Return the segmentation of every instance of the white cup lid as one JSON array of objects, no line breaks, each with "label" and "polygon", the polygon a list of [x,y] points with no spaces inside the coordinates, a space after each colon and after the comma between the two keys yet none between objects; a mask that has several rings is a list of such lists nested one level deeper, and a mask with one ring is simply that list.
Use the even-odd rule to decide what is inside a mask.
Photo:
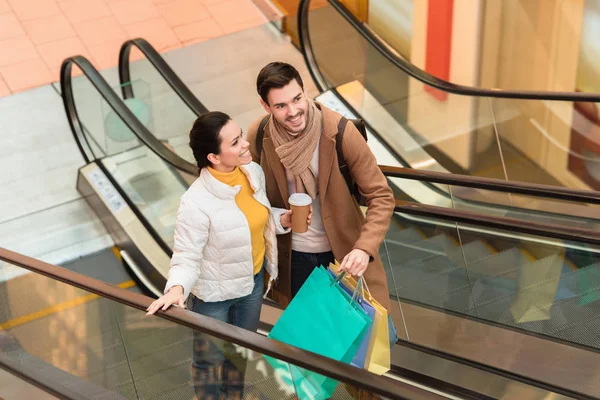
[{"label": "white cup lid", "polygon": [[304,206],[311,205],[312,203],[312,199],[309,195],[302,193],[295,193],[290,196],[288,201],[290,205],[297,206]]}]

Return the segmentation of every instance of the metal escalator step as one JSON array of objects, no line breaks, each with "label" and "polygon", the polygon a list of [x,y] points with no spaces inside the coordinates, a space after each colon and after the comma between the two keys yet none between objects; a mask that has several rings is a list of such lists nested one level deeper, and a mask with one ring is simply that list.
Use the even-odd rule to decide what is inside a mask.
[{"label": "metal escalator step", "polygon": [[416,242],[411,243],[401,242],[385,239],[386,247],[393,269],[406,264],[434,256],[445,255],[450,251],[452,252],[456,251],[456,247],[448,238],[445,234],[441,234],[434,237]]},{"label": "metal escalator step", "polygon": [[460,290],[461,288],[468,287],[468,278],[464,269],[457,268],[446,272],[433,275],[418,269],[411,269],[404,272],[403,277],[406,281],[396,289],[400,297],[434,306],[443,307],[447,307],[454,311],[459,311],[468,310],[472,305],[472,301],[469,292]]},{"label": "metal escalator step", "polygon": [[581,307],[577,298],[570,298],[572,299],[563,300],[556,304],[552,308],[552,319],[548,321],[542,332],[550,336],[578,343],[596,348],[600,347],[600,302],[591,303]]},{"label": "metal escalator step", "polygon": [[496,322],[508,324],[543,318],[544,311],[552,306],[560,278],[564,261],[559,255],[555,254],[533,262],[528,263],[517,268],[513,277],[505,275],[494,277],[481,277],[472,286],[481,285],[481,290],[475,297],[475,301],[477,314],[483,318]]},{"label": "metal escalator step", "polygon": [[463,244],[464,258],[466,259],[466,263],[469,264],[475,263],[481,260],[486,259],[498,253],[494,252],[490,247],[480,240],[476,240],[464,245]]},{"label": "metal escalator step", "polygon": [[395,227],[390,226],[390,228],[387,233],[386,238],[397,242],[404,243],[411,243],[421,241],[424,239],[421,235],[416,229],[412,227],[405,229],[399,229]]},{"label": "metal escalator step", "polygon": [[500,253],[492,254],[488,257],[482,258],[474,262],[469,262],[468,267],[470,273],[488,276],[499,276],[526,264],[532,262],[517,248],[511,248]]},{"label": "metal escalator step", "polygon": [[466,285],[466,275],[462,274],[460,270],[454,270],[447,274],[443,274],[432,277],[410,286],[403,287],[398,289],[398,295],[403,298],[428,305],[445,309],[457,312],[467,312],[473,308],[472,299],[468,291],[456,290],[458,288]]}]

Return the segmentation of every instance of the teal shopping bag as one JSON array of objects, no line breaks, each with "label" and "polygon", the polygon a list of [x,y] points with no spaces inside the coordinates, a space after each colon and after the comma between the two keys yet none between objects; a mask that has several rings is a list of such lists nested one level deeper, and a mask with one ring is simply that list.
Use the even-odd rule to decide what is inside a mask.
[{"label": "teal shopping bag", "polygon": [[[270,338],[343,362],[350,363],[369,327],[369,319],[365,312],[358,307],[340,290],[337,284],[333,284],[330,276],[323,267],[315,269],[281,316],[269,334]],[[297,394],[300,399],[325,399],[331,397],[337,386],[338,382],[332,379],[292,365],[288,365]],[[281,361],[265,357],[274,368],[281,368]]]},{"label": "teal shopping bag", "polygon": [[[376,311],[374,307],[365,299],[359,294],[356,302],[361,309],[368,315],[368,323],[369,325],[361,343],[360,343],[357,351],[350,363],[352,365],[359,368],[364,368],[366,359],[367,352],[371,334],[372,324],[374,320]],[[346,285],[340,280],[338,284],[340,289],[343,290],[343,294],[347,297],[351,297],[356,294]],[[326,269],[332,281],[339,277],[329,268]],[[362,276],[359,280],[359,284],[361,284],[363,279]],[[360,290],[358,286],[356,290]]]}]

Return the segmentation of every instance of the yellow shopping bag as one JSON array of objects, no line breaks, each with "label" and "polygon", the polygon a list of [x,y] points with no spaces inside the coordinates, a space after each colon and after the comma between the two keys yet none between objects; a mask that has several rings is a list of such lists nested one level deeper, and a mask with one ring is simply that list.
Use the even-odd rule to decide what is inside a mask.
[{"label": "yellow shopping bag", "polygon": [[[362,293],[362,297],[374,307],[376,312],[372,327],[370,340],[366,355],[364,368],[369,371],[377,375],[382,375],[388,372],[391,368],[389,332],[388,312],[377,300],[372,297],[367,286],[367,291]],[[357,281],[349,274],[345,274],[341,281],[352,290],[355,290],[357,286]],[[339,262],[335,260],[335,264],[330,263],[329,268],[337,275],[339,275],[338,270],[340,266]]]}]

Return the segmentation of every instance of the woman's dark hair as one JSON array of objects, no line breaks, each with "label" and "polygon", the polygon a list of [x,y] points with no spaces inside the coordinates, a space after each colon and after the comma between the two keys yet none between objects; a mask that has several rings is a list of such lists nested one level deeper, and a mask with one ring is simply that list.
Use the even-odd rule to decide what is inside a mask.
[{"label": "woman's dark hair", "polygon": [[287,63],[281,62],[271,62],[261,69],[257,78],[257,92],[265,103],[268,104],[268,99],[267,101],[269,91],[274,88],[282,88],[288,85],[291,81],[295,79],[301,88],[304,89],[302,78],[296,68]]},{"label": "woman's dark hair", "polygon": [[221,139],[219,134],[221,130],[231,119],[228,115],[222,112],[213,111],[202,115],[196,119],[190,132],[190,146],[199,169],[199,171],[203,168],[211,165],[207,157],[211,153],[218,155],[220,152]]}]

